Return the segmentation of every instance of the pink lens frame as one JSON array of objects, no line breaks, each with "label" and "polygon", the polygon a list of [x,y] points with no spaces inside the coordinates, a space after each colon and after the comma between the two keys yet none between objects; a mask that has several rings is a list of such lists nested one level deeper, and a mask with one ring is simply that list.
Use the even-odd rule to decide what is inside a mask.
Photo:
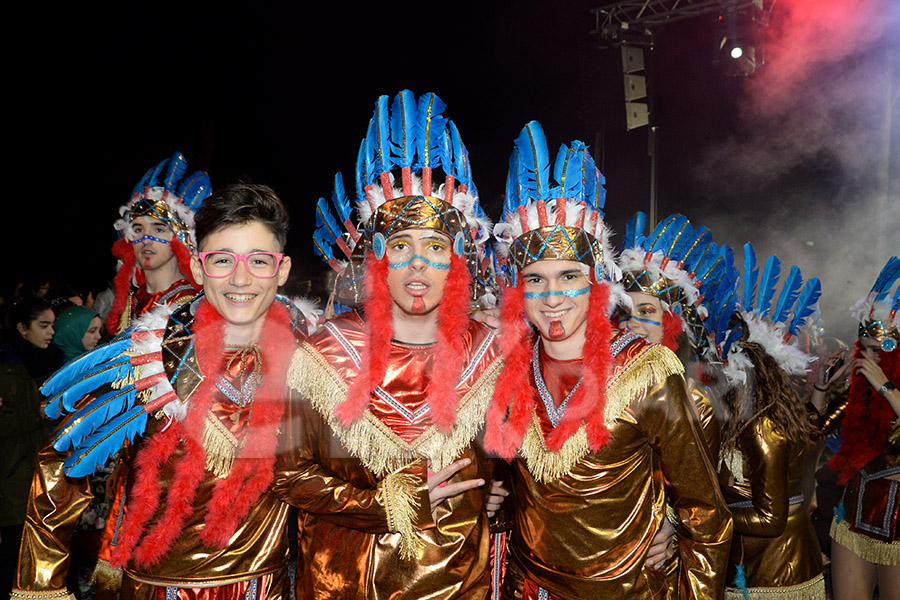
[{"label": "pink lens frame", "polygon": [[[225,278],[231,276],[237,268],[239,263],[243,262],[248,273],[252,276],[259,279],[269,279],[274,278],[277,274],[285,255],[282,253],[269,252],[261,251],[244,254],[240,254],[226,251],[218,250],[219,251],[199,252],[198,254],[202,269],[205,275],[212,278]],[[228,274],[218,276],[210,274],[207,270],[205,262],[206,257],[211,254],[226,254],[236,258],[232,269]],[[249,257],[258,254],[265,254],[275,256],[277,259],[276,269],[272,276],[265,277],[256,275],[250,267],[247,261]]]}]

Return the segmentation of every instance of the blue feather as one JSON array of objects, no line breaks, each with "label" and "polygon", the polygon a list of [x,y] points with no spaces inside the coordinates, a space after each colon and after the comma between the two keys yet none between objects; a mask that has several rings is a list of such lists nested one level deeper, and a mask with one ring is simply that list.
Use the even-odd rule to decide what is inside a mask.
[{"label": "blue feather", "polygon": [[646,214],[639,210],[630,218],[626,225],[623,242],[623,249],[636,248],[642,244],[644,237],[644,233],[646,225]]},{"label": "blue feather", "polygon": [[181,179],[187,170],[187,166],[185,158],[181,153],[176,151],[166,166],[164,177],[161,182],[162,186],[169,190],[174,191],[176,182]]},{"label": "blue feather", "polygon": [[744,276],[743,299],[743,309],[746,311],[752,311],[755,296],[756,284],[759,270],[756,263],[756,255],[751,243],[744,243]]},{"label": "blue feather", "polygon": [[736,570],[736,574],[734,579],[734,583],[737,588],[741,590],[743,597],[744,595],[745,600],[749,600],[750,596],[747,587],[746,575],[744,566],[742,564],[738,564]]},{"label": "blue feather", "polygon": [[783,284],[782,290],[777,301],[775,311],[772,318],[773,323],[777,323],[784,322],[788,317],[790,311],[794,303],[797,299],[802,281],[802,277],[801,272],[798,266],[792,265],[791,269]]},{"label": "blue feather", "polygon": [[453,174],[451,136],[447,128],[445,126],[442,132],[442,141],[439,148],[440,152],[440,164],[445,174]]},{"label": "blue feather", "polygon": [[417,148],[417,161],[415,167],[420,168],[428,167],[433,168],[439,163],[439,148],[443,141],[443,132],[445,125],[442,115],[446,105],[435,93],[428,93],[419,97],[417,106],[415,139]]},{"label": "blue feather", "polygon": [[691,247],[694,240],[694,231],[690,221],[685,218],[683,230],[679,233],[673,241],[668,255],[671,260],[681,262],[688,251]]},{"label": "blue feather", "polygon": [[881,271],[871,291],[875,293],[874,302],[880,302],[887,296],[894,280],[900,277],[900,258],[895,256],[890,258]]},{"label": "blue feather", "polygon": [[584,192],[584,201],[588,207],[602,214],[605,203],[605,190],[602,186],[605,180],[597,168],[587,146],[578,140],[574,140],[571,146],[573,151],[577,152],[581,155],[582,181],[582,189]]},{"label": "blue feather", "polygon": [[42,394],[49,397],[55,395],[90,372],[98,365],[112,359],[117,359],[131,345],[131,330],[127,330],[116,336],[106,343],[98,346],[92,350],[77,357],[60,368],[45,381],[40,390]]},{"label": "blue feather", "polygon": [[366,196],[365,188],[368,184],[368,172],[367,168],[368,162],[368,135],[361,142],[357,157],[355,176],[356,193],[357,197],[360,201],[364,200]]},{"label": "blue feather", "polygon": [[806,318],[814,312],[816,304],[821,294],[821,284],[818,278],[811,278],[807,283],[800,295],[798,299],[794,310],[793,317],[788,328],[788,332],[792,335],[797,335]]},{"label": "blue feather", "polygon": [[86,395],[107,384],[127,379],[133,376],[133,370],[129,356],[124,356],[117,360],[105,363],[93,372],[81,378],[52,398],[44,410],[52,419],[72,411],[80,400]]},{"label": "blue feather", "polygon": [[559,185],[558,189],[552,196],[577,199],[583,197],[584,193],[583,165],[584,153],[569,148],[563,144],[559,149],[554,166],[554,179]]},{"label": "blue feather", "polygon": [[780,261],[776,255],[770,255],[766,262],[760,279],[756,310],[755,312],[762,316],[766,316],[770,309],[771,300],[774,295],[780,272]]},{"label": "blue feather", "polygon": [[92,400],[66,420],[65,426],[58,431],[52,445],[59,451],[65,451],[69,449],[78,447],[84,439],[113,417],[131,408],[136,397],[135,386],[132,384],[120,390],[112,390]]},{"label": "blue feather", "polygon": [[674,214],[669,216],[657,225],[655,229],[650,233],[648,237],[650,244],[648,251],[654,252],[663,248],[668,245],[669,239],[672,233],[670,228],[680,215]]},{"label": "blue feather", "polygon": [[316,254],[323,257],[327,261],[334,259],[332,244],[334,240],[329,234],[327,228],[322,228],[314,230],[313,234],[314,250]]},{"label": "blue feather", "polygon": [[334,178],[334,190],[332,196],[333,204],[337,209],[341,222],[348,221],[351,217],[352,211],[352,207],[346,193],[341,173],[337,172]]},{"label": "blue feather", "polygon": [[462,185],[471,186],[472,182],[472,176],[469,161],[468,153],[455,124],[452,120],[448,120],[447,124],[451,137],[451,143],[453,147],[454,165],[453,175],[458,182]]},{"label": "blue feather", "polygon": [[138,405],[109,422],[85,440],[64,462],[64,470],[70,477],[80,477],[92,474],[97,467],[104,465],[109,458],[121,449],[126,440],[133,441],[137,435],[142,435],[146,427],[147,419],[147,414],[142,405]]},{"label": "blue feather", "polygon": [[328,201],[324,198],[320,198],[317,203],[316,210],[316,229],[326,228],[331,236],[333,241],[341,236],[343,230],[340,225],[336,222],[330,209]]},{"label": "blue feather", "polygon": [[550,200],[550,184],[549,180],[550,170],[549,156],[544,132],[539,122],[531,121],[524,127],[515,141],[515,145],[518,150],[518,173],[519,195],[520,199],[543,200]]},{"label": "blue feather", "polygon": [[518,157],[518,149],[514,147],[513,151],[510,156],[508,174],[506,184],[506,195],[504,201],[504,220],[508,221],[512,219],[521,203],[519,195],[518,168],[517,169]]},{"label": "blue feather", "polygon": [[900,311],[900,286],[898,286],[894,295],[892,303],[892,311]]},{"label": "blue feather", "polygon": [[689,272],[696,272],[696,267],[705,250],[712,241],[712,235],[708,228],[704,226],[695,227],[693,239],[682,260],[685,270]]},{"label": "blue feather", "polygon": [[211,194],[212,188],[209,175],[201,170],[192,174],[180,182],[176,190],[176,194],[183,199],[184,204],[192,210],[196,211],[205,199]]},{"label": "blue feather", "polygon": [[375,126],[374,150],[375,150],[376,169],[379,173],[391,171],[393,163],[390,140],[390,125],[389,121],[390,115],[388,108],[388,96],[382,95],[377,99],[375,112],[373,119]]},{"label": "blue feather", "polygon": [[416,101],[412,90],[403,90],[395,98],[392,106],[391,115],[390,135],[393,146],[398,157],[396,164],[400,167],[410,167],[414,164],[416,146],[415,138]]}]

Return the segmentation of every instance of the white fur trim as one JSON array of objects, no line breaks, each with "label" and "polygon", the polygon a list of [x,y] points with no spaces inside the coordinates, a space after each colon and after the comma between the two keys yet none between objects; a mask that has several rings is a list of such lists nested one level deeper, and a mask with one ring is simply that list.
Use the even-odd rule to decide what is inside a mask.
[{"label": "white fur trim", "polygon": [[[132,357],[156,353],[162,350],[162,335],[164,331],[169,317],[177,306],[161,303],[137,319],[133,325],[133,332],[154,332],[159,335],[152,335],[136,337],[132,335],[132,343],[127,353]],[[156,360],[149,363],[135,366],[135,378],[139,379],[165,372],[162,360]],[[163,406],[162,412],[171,418],[181,421],[186,417],[186,404],[177,399]],[[158,383],[147,390],[146,402],[152,401],[174,390],[167,378],[163,377]]]}]

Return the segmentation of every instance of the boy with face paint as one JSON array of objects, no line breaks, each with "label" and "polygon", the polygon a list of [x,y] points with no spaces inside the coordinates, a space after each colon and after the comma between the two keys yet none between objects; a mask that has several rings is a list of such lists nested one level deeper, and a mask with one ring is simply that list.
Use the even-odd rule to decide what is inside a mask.
[{"label": "boy with face paint", "polygon": [[203,283],[204,293],[179,307],[161,306],[141,318],[130,330],[59,371],[41,390],[52,397],[46,411],[51,417],[70,412],[39,457],[19,559],[16,598],[65,597],[71,529],[90,500],[89,475],[112,454],[124,448],[124,510],[116,522],[110,566],[121,569],[121,597],[224,600],[228,598],[287,598],[288,507],[269,490],[277,470],[282,468],[278,444],[287,402],[286,376],[298,338],[305,338],[307,318],[293,303],[275,294],[287,279],[291,264],[283,252],[289,222],[285,207],[272,190],[264,186],[237,184],[215,192],[197,213],[198,256],[191,259],[193,275]]},{"label": "boy with face paint", "polygon": [[732,527],[684,388],[681,364],[669,350],[626,332],[615,333],[608,318],[611,286],[603,280],[606,273],[615,272],[601,210],[604,200],[603,179],[583,143],[562,146],[552,171],[543,132],[537,122],[529,123],[516,141],[508,182],[504,220],[493,229],[502,250],[506,249],[512,284],[503,295],[501,319],[504,364],[487,422],[485,447],[513,461],[513,521],[503,598],[526,599],[652,598],[666,595],[665,572],[647,568],[643,561],[664,518],[667,495],[681,518],[678,549],[682,566],[678,592],[685,598],[720,598]]},{"label": "boy with face paint", "polygon": [[209,178],[205,172],[188,173],[186,158],[177,151],[170,159],[164,160],[148,171],[135,187],[130,201],[119,209],[120,217],[114,225],[121,237],[114,245],[111,252],[122,262],[114,281],[115,297],[106,321],[107,332],[116,334],[129,326],[132,320],[151,310],[158,304],[181,304],[193,297],[200,287],[191,273],[190,260],[196,246],[193,223],[195,212],[212,190]]},{"label": "boy with face paint", "polygon": [[[397,95],[389,112],[387,95],[380,97],[358,160],[357,189],[360,230],[356,229],[340,175],[336,177],[332,205],[322,198],[317,207],[316,251],[337,268],[336,295],[342,303],[360,307],[330,319],[295,355],[290,383],[305,401],[297,404],[289,441],[295,449],[296,470],[275,483],[277,493],[301,509],[297,595],[302,598],[353,600],[444,599],[483,599],[491,596],[490,541],[487,506],[493,463],[477,442],[500,365],[491,329],[469,318],[473,266],[489,233],[472,184],[467,155],[454,124],[441,116],[444,105],[434,93],[415,98],[408,89]],[[331,248],[342,248],[348,262],[339,266]]]}]

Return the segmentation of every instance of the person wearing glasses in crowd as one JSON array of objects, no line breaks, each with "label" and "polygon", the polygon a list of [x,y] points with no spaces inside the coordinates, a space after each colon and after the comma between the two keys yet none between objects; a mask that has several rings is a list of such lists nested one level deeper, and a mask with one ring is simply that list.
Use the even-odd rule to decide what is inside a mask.
[{"label": "person wearing glasses in crowd", "polygon": [[283,252],[288,226],[287,210],[273,191],[265,186],[240,184],[223,188],[208,198],[195,216],[199,254],[190,261],[191,274],[203,284],[203,292],[182,306],[160,306],[141,317],[127,333],[70,363],[42,388],[50,398],[47,414],[69,413],[38,460],[19,559],[15,598],[66,597],[65,575],[69,560],[68,539],[78,516],[90,500],[89,474],[124,445],[124,510],[111,545],[111,566],[123,569],[120,595],[124,598],[283,598],[287,584],[288,508],[269,489],[277,469],[278,439],[287,397],[286,378],[297,337],[306,336],[306,319],[294,304],[277,295],[277,288],[287,280],[292,261]]}]

